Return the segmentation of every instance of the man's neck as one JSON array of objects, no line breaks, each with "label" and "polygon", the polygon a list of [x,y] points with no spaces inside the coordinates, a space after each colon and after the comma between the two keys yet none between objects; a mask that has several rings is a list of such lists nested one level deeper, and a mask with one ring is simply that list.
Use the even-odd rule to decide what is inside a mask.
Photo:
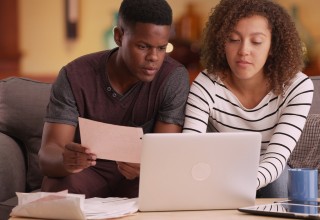
[{"label": "man's neck", "polygon": [[122,61],[120,54],[117,53],[120,51],[115,51],[109,58],[107,62],[107,71],[106,73],[110,83],[112,87],[117,93],[122,94],[123,94],[129,90],[132,86],[138,82],[138,80],[132,76],[126,66]]}]

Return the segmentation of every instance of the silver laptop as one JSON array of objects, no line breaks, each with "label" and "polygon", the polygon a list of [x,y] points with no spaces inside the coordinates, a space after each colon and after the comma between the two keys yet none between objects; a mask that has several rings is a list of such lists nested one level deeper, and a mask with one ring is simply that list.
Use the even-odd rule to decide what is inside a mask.
[{"label": "silver laptop", "polygon": [[175,133],[145,134],[143,137],[143,145],[141,157],[140,183],[139,190],[139,211],[162,211],[195,210],[224,209],[236,209],[242,207],[254,205],[256,193],[257,178],[261,141],[261,134],[252,132],[241,132],[237,133]]}]

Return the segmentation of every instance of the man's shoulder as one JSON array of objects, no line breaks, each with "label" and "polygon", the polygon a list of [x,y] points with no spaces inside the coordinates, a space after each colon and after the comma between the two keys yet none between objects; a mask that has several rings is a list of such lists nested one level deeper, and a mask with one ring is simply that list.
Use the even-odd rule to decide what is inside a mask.
[{"label": "man's shoulder", "polygon": [[146,85],[150,85],[156,87],[158,87],[159,91],[170,91],[174,93],[178,91],[189,91],[189,75],[188,71],[185,66],[180,63],[172,58],[168,56],[167,56],[164,61],[160,71],[151,83],[146,83]]},{"label": "man's shoulder", "polygon": [[101,59],[107,55],[109,51],[103,50],[105,51],[100,51],[83,55],[75,59],[67,64],[66,67],[72,67],[76,65],[80,65],[89,66],[91,65],[96,66],[101,60]]},{"label": "man's shoulder", "polygon": [[98,52],[90,53],[77,58],[69,63],[64,67],[66,71],[66,74],[69,79],[70,80],[74,80],[74,78],[79,78],[79,76],[82,76],[82,78],[91,78],[91,77],[99,75],[100,72],[104,70],[105,66],[105,60],[106,60],[109,53],[109,51],[100,51]]},{"label": "man's shoulder", "polygon": [[163,66],[170,65],[168,66],[181,67],[179,66],[183,67],[183,65],[179,62],[173,58],[168,55],[166,55],[164,60],[163,62]]},{"label": "man's shoulder", "polygon": [[160,71],[159,77],[162,78],[169,78],[173,75],[183,75],[188,77],[188,72],[186,68],[181,63],[167,55],[164,60],[161,68]]}]

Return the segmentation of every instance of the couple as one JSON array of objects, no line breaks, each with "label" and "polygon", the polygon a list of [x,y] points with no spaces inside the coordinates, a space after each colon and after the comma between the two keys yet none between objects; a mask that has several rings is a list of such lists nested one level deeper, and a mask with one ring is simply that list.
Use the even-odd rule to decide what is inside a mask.
[{"label": "couple", "polygon": [[139,186],[139,164],[134,164],[98,159],[88,148],[81,146],[78,125],[78,117],[119,125],[141,127],[145,133],[158,132],[205,132],[209,130],[217,132],[242,131],[254,131],[262,133],[261,154],[257,183],[257,197],[287,197],[286,179],[287,173],[287,161],[299,138],[303,128],[312,102],[313,88],[311,80],[301,72],[303,65],[302,46],[296,29],[290,17],[283,8],[269,0],[222,0],[212,11],[203,33],[201,57],[205,70],[200,73],[189,90],[189,79],[187,71],[181,64],[166,55],[166,47],[168,43],[172,21],[172,9],[165,0],[123,0],[120,7],[117,26],[114,30],[114,39],[118,47],[112,50],[99,52],[83,56],[71,62],[62,68],[53,86],[46,115],[41,148],[39,152],[40,166],[45,176],[42,185],[42,191],[57,191],[68,189],[70,193],[81,193],[89,197],[137,197]]}]

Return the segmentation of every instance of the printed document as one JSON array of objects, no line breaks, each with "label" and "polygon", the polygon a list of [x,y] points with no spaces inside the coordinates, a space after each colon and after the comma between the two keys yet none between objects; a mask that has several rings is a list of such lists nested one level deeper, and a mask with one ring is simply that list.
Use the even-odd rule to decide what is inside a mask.
[{"label": "printed document", "polygon": [[131,127],[115,125],[104,123],[82,118],[79,118],[79,123],[81,140],[81,144],[86,147],[88,147],[91,151],[97,155],[97,158],[125,162],[140,163],[140,159],[142,147],[142,143],[143,131],[141,127]]}]

